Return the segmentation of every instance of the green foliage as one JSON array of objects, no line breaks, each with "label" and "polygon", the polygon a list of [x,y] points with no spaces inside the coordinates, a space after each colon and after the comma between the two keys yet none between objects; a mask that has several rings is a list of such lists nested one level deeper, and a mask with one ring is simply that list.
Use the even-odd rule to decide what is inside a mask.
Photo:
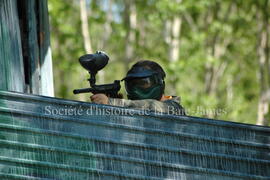
[{"label": "green foliage", "polygon": [[[256,13],[258,6],[251,0],[244,1],[224,0],[209,1],[205,0],[184,0],[180,3],[175,0],[135,0],[137,22],[136,39],[131,45],[134,49],[134,61],[141,59],[152,59],[162,64],[167,73],[166,86],[166,92],[181,96],[183,105],[192,116],[202,116],[247,123],[255,123],[257,116],[257,109],[259,89],[258,78],[258,69],[256,49],[257,41],[257,24]],[[88,75],[79,65],[77,59],[84,54],[83,41],[81,30],[79,2],[75,0],[63,1],[49,0],[49,8],[51,28],[56,96],[64,98],[87,100],[89,95],[75,96],[71,93],[74,88],[88,87],[86,79]],[[102,41],[105,32],[104,27],[107,21],[108,0],[88,1],[89,16],[89,27],[93,50],[103,50],[109,54],[111,61],[104,70],[106,84],[116,79],[121,79],[126,74],[124,63],[125,59],[124,55],[126,35],[129,30],[124,22],[125,14],[124,0],[113,0],[113,16],[110,25],[112,31],[107,42],[102,47]],[[175,16],[182,17],[182,22],[180,38],[179,60],[171,63],[168,56],[169,46],[164,39],[164,29],[166,21],[172,20]],[[213,92],[206,92],[206,74],[219,69],[224,65],[225,67],[217,79]],[[221,113],[204,113],[203,109],[207,111],[217,110]],[[134,63],[129,61],[129,65]],[[214,72],[213,77],[217,76]]]}]

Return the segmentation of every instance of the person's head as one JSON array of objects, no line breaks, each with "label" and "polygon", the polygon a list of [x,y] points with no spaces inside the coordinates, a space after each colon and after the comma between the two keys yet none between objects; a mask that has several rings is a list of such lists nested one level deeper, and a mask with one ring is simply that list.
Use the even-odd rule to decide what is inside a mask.
[{"label": "person's head", "polygon": [[127,73],[126,77],[122,80],[125,80],[125,86],[128,98],[129,99],[133,100],[148,99],[153,99],[160,100],[163,94],[164,94],[165,84],[164,79],[166,75],[164,71],[161,66],[157,63],[153,61],[147,60],[141,60],[134,64],[131,68]]}]

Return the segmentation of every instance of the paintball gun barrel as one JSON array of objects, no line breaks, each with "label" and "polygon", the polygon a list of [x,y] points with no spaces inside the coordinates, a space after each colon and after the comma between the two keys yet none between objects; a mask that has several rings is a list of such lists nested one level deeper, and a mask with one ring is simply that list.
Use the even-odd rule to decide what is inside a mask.
[{"label": "paintball gun barrel", "polygon": [[82,67],[86,69],[89,73],[90,74],[90,78],[88,79],[91,88],[76,89],[72,92],[75,94],[84,93],[88,93],[90,92],[94,94],[101,93],[105,94],[110,97],[116,98],[120,96],[119,95],[118,93],[121,87],[120,84],[120,80],[115,80],[114,83],[108,84],[96,85],[96,79],[95,77],[98,71],[104,68],[107,64],[109,60],[109,58],[105,53],[101,51],[98,51],[94,54],[88,54],[84,55],[79,58],[79,61]]}]

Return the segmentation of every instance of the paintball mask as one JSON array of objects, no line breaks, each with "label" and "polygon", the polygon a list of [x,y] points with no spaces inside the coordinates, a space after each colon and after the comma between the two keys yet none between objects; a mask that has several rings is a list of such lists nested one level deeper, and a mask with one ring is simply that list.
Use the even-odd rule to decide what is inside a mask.
[{"label": "paintball mask", "polygon": [[125,80],[125,86],[128,98],[129,99],[134,100],[149,99],[153,99],[160,100],[162,95],[164,91],[165,84],[163,79],[159,73],[155,71],[142,67],[135,67],[130,70],[127,74],[127,76],[122,80]]}]

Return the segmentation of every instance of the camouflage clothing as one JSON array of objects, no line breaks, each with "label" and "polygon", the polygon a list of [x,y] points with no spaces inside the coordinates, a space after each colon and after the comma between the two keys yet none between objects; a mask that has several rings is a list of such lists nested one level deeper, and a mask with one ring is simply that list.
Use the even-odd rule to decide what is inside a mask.
[{"label": "camouflage clothing", "polygon": [[184,108],[179,104],[179,97],[172,97],[171,99],[163,101],[153,100],[155,99],[137,100],[129,100],[123,99],[109,98],[109,105],[125,107],[130,108],[143,110],[147,110],[155,112],[178,115],[186,115],[185,112]]}]

